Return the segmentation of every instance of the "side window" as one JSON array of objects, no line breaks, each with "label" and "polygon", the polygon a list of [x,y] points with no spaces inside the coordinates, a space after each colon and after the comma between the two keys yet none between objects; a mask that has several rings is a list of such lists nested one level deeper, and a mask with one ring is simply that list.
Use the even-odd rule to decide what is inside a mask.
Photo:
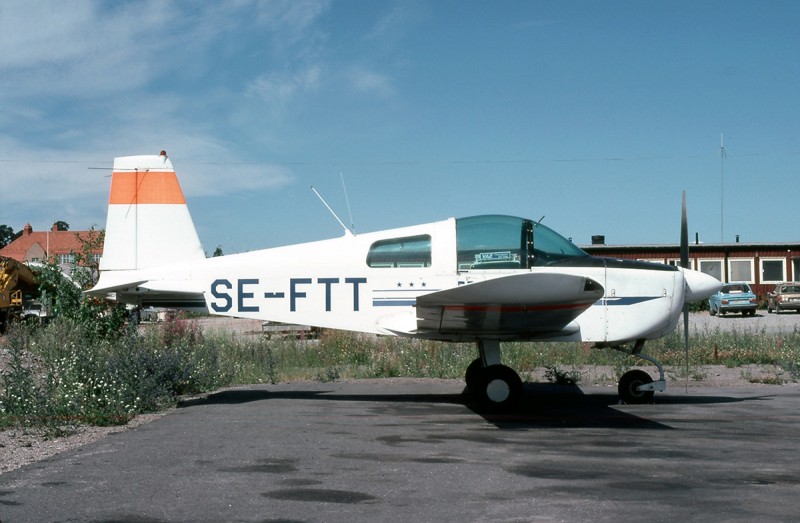
[{"label": "side window", "polygon": [[431,263],[431,235],[420,235],[418,236],[381,240],[371,244],[367,258],[367,266],[375,268],[396,268],[400,267],[413,268],[429,267]]},{"label": "side window", "polygon": [[525,268],[527,263],[524,236],[523,220],[515,217],[496,215],[486,215],[458,219],[456,223],[457,230],[458,270],[481,269],[514,269]]}]

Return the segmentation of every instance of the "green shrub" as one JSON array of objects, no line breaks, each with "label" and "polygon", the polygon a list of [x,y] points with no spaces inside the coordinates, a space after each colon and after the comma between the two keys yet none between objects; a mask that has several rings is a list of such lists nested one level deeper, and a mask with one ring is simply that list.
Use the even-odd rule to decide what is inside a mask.
[{"label": "green shrub", "polygon": [[[103,425],[124,423],[136,415],[173,405],[181,395],[200,393],[228,385],[306,380],[328,381],[356,378],[405,377],[460,378],[477,353],[474,344],[438,342],[325,330],[319,340],[269,339],[216,332],[204,333],[192,320],[179,319],[143,329],[119,329],[114,336],[100,335],[92,320],[64,314],[45,327],[13,326],[6,339],[9,363],[0,375],[0,427],[18,426],[35,427],[54,435],[69,432],[82,422]],[[800,331],[775,334],[742,331],[722,332],[715,330],[691,333],[691,376],[699,376],[698,366],[707,364],[740,365],[769,365],[783,371],[787,379],[800,380]],[[593,349],[583,343],[545,343],[509,342],[502,345],[504,363],[524,374],[544,366],[547,380],[558,382],[578,382],[581,376],[577,370],[563,371],[585,365],[610,365],[619,376],[629,366],[643,362],[615,351]],[[647,343],[645,351],[675,369],[684,369],[683,335],[678,332]]]}]

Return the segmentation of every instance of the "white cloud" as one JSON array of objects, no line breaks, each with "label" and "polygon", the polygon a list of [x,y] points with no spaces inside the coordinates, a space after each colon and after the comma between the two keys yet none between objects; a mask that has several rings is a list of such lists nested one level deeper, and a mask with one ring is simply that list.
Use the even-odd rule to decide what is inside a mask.
[{"label": "white cloud", "polygon": [[287,185],[293,181],[293,176],[290,170],[281,166],[265,164],[229,163],[196,163],[188,158],[184,161],[179,159],[175,160],[175,168],[182,181],[182,186],[187,196],[199,197],[273,190]]},{"label": "white cloud", "polygon": [[248,96],[259,98],[273,111],[281,111],[286,105],[291,103],[297,96],[313,92],[318,89],[322,81],[322,67],[318,65],[312,65],[294,72],[272,72],[261,75],[256,78],[246,87],[245,92]]},{"label": "white cloud", "polygon": [[171,40],[169,26],[175,15],[167,2],[150,2],[127,4],[109,11],[102,11],[104,4],[86,1],[64,2],[20,2],[16,5],[4,5],[0,19],[0,87],[5,98],[28,98],[34,95],[52,94],[73,97],[87,97],[134,88],[145,83],[161,70],[157,58],[158,50]]},{"label": "white cloud", "polygon": [[393,95],[396,92],[391,78],[387,75],[360,67],[352,67],[346,75],[348,83],[359,93],[370,94],[385,97]]},{"label": "white cloud", "polygon": [[104,224],[113,157],[143,154],[157,154],[163,146],[170,155],[187,197],[221,196],[274,190],[293,182],[294,178],[291,170],[281,166],[264,163],[244,163],[229,149],[228,145],[211,136],[199,133],[187,134],[185,129],[167,125],[158,130],[138,124],[134,126],[127,125],[86,143],[86,147],[80,150],[69,151],[31,146],[14,139],[0,136],[0,186],[14,188],[3,192],[3,205],[0,211],[0,222],[19,228],[17,221],[30,221],[36,227],[45,227],[54,219],[63,219],[79,229],[92,224]]},{"label": "white cloud", "polygon": [[405,35],[409,28],[428,16],[428,7],[420,4],[405,1],[398,3],[384,14],[372,27],[365,37],[368,40],[377,41],[391,46],[396,45],[401,38]]},{"label": "white cloud", "polygon": [[257,22],[274,30],[287,29],[293,32],[304,31],[316,21],[322,14],[328,10],[331,4],[331,0],[264,0],[257,4],[258,11]]}]

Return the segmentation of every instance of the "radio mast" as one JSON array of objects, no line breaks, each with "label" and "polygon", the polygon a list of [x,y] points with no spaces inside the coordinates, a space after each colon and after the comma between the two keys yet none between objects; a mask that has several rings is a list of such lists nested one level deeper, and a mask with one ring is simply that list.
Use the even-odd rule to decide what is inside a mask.
[{"label": "radio mast", "polygon": [[726,157],[726,153],[724,145],[724,137],[722,133],[720,136],[720,243],[724,243],[724,162]]}]

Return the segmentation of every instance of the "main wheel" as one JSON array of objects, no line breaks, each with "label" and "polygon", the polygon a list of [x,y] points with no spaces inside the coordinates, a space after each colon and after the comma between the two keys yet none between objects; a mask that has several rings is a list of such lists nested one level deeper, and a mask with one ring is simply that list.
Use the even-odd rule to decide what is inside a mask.
[{"label": "main wheel", "polygon": [[474,359],[467,368],[465,374],[465,380],[467,389],[472,392],[477,392],[480,387],[481,376],[484,368],[481,358]]},{"label": "main wheel", "polygon": [[637,390],[639,386],[648,384],[653,382],[652,377],[647,372],[636,369],[626,372],[621,378],[618,385],[618,392],[621,399],[628,404],[643,404],[652,402],[654,391],[641,391]]},{"label": "main wheel", "polygon": [[517,404],[523,395],[523,384],[521,379],[517,373],[512,369],[504,365],[492,365],[483,369],[480,383],[479,392],[482,402],[493,407],[498,407],[504,409],[510,408]]}]

